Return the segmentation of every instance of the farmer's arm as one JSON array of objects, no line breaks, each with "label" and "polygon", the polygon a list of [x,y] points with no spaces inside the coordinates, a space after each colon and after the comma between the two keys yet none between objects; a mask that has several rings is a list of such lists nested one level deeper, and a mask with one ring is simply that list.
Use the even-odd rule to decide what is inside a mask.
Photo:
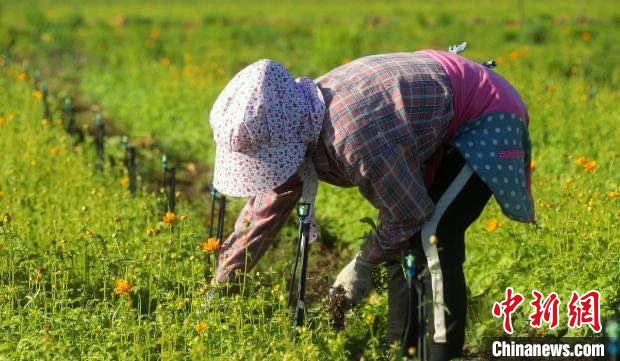
[{"label": "farmer's arm", "polygon": [[244,271],[254,266],[267,249],[273,242],[275,236],[279,231],[300,198],[302,193],[303,185],[301,178],[298,174],[294,174],[285,183],[273,190],[250,198],[241,212],[235,224],[234,231],[221,246],[216,277],[214,281],[219,282],[233,281],[229,277],[234,270]]},{"label": "farmer's arm", "polygon": [[371,160],[364,159],[360,162],[356,176],[361,191],[380,212],[380,223],[378,228],[363,247],[361,252],[339,273],[333,286],[334,290],[342,288],[345,296],[352,304],[356,304],[368,296],[372,288],[372,273],[379,263],[397,259],[401,252],[409,246],[409,241],[419,230],[424,222],[431,216],[434,205],[424,185],[422,172],[419,163],[412,152],[395,145],[388,144],[374,154]]},{"label": "farmer's arm", "polygon": [[362,258],[371,263],[377,263],[390,260],[399,256],[401,251],[408,247],[409,241],[431,215],[434,208],[434,204],[431,199],[424,184],[423,175],[420,164],[413,153],[406,148],[393,145],[373,158],[372,164],[369,165],[365,183],[361,189],[379,210],[380,214],[380,223],[377,231],[373,233],[362,251]]}]

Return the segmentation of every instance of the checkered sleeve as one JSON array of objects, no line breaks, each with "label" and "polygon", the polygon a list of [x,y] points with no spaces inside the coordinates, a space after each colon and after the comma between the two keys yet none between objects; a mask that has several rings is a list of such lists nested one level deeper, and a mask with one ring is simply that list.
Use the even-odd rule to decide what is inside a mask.
[{"label": "checkered sleeve", "polygon": [[236,221],[234,231],[222,245],[220,251],[217,272],[215,280],[221,282],[231,281],[230,276],[236,270],[250,269],[260,258],[272,243],[298,201],[302,196],[303,183],[301,177],[296,173],[282,185],[273,190],[249,199]]},{"label": "checkered sleeve", "polygon": [[404,249],[408,247],[408,242],[432,214],[434,205],[425,187],[419,162],[411,152],[404,151],[399,145],[391,143],[384,146],[382,150],[374,155],[370,164],[366,167],[365,181],[360,189],[380,212],[380,224],[378,230],[372,236],[363,252],[364,257],[370,262],[382,262],[396,257]]}]

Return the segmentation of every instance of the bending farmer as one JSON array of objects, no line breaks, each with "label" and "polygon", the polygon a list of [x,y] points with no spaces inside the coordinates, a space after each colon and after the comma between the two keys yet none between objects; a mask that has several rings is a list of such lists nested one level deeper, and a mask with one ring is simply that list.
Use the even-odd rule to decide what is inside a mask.
[{"label": "bending farmer", "polygon": [[[335,69],[314,81],[304,77],[295,79],[283,65],[271,60],[261,60],[245,68],[230,81],[214,104],[210,119],[217,145],[214,186],[224,194],[250,197],[236,223],[234,232],[222,245],[215,283],[234,282],[239,272],[248,269],[260,259],[300,198],[313,204],[319,179],[338,186],[355,187],[380,211],[380,225],[359,253],[339,274],[334,285],[344,289],[346,297],[354,304],[364,299],[372,289],[370,274],[379,263],[387,262],[391,271],[389,298],[391,319],[390,336],[395,341],[401,338],[405,306],[404,280],[398,264],[402,253],[413,241],[420,254],[432,305],[428,313],[428,330],[432,336],[431,359],[439,360],[459,356],[463,345],[466,305],[466,291],[462,265],[464,260],[464,231],[479,215],[490,197],[494,196],[507,216],[520,222],[535,222],[534,207],[530,189],[530,146],[527,109],[516,90],[494,71],[458,55],[443,51],[425,50],[411,53],[395,53],[363,57]],[[313,221],[310,239],[316,239],[317,228]]]}]

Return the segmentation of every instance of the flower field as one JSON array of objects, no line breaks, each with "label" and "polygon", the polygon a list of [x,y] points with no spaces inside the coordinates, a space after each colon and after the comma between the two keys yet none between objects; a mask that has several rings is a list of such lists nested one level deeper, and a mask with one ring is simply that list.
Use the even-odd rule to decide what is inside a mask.
[{"label": "flower field", "polygon": [[[287,301],[297,233],[296,220],[292,217],[258,267],[245,275],[240,295],[206,302],[220,241],[209,234],[211,173],[215,147],[207,119],[211,105],[227,81],[246,64],[266,57],[286,64],[293,74],[316,77],[341,64],[368,54],[445,47],[466,40],[470,45],[463,55],[481,61],[496,59],[498,72],[511,81],[521,93],[531,115],[533,186],[539,224],[521,225],[504,218],[493,199],[467,234],[468,323],[466,353],[473,357],[480,353],[483,337],[502,335],[502,323],[490,313],[508,286],[529,297],[532,291],[557,292],[562,302],[559,328],[531,328],[527,319],[531,308],[526,304],[512,316],[516,335],[594,335],[590,328],[567,328],[566,304],[572,292],[600,291],[603,321],[620,311],[620,170],[620,92],[620,8],[604,1],[580,2],[489,1],[410,4],[406,2],[305,2],[283,5],[278,2],[196,3],[178,1],[144,3],[136,1],[43,1],[0,3],[0,360],[90,359],[303,360],[399,359],[397,348],[387,344],[387,301],[384,293],[373,294],[367,303],[349,312],[344,331],[333,328],[326,300],[326,286],[357,251],[370,227],[359,220],[377,213],[356,191],[321,184],[316,207],[323,238],[310,252],[310,307],[305,328],[294,329]],[[162,188],[161,156],[165,154],[177,172],[176,211],[166,209],[167,188]],[[242,200],[229,200],[224,234],[230,233]],[[100,113],[105,122],[104,155],[100,159],[95,118]],[[126,165],[126,145],[136,147],[136,179]],[[72,112],[64,106],[67,98],[72,99]]]}]

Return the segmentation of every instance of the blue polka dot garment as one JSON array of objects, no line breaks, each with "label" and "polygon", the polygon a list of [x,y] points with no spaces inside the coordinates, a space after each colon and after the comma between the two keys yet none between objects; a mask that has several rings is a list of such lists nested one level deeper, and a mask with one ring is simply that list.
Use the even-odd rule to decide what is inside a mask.
[{"label": "blue polka dot garment", "polygon": [[497,112],[484,115],[463,124],[458,130],[453,143],[476,173],[489,187],[505,215],[512,219],[523,222],[535,222],[534,204],[531,192],[530,175],[531,146],[528,129],[524,121],[513,113]]}]

